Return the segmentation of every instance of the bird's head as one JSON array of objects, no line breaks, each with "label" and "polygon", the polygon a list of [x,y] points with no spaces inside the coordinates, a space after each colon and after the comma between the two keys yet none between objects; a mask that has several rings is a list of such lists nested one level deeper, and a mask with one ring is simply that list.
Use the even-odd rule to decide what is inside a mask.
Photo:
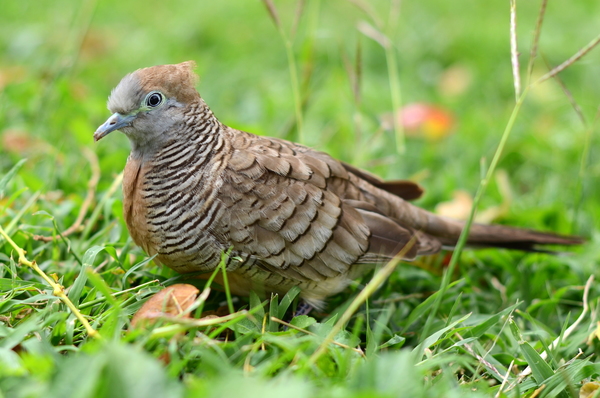
[{"label": "bird's head", "polygon": [[113,131],[119,130],[128,136],[134,150],[156,146],[168,139],[168,134],[184,124],[185,120],[185,108],[195,102],[201,101],[200,97],[195,88],[197,77],[193,71],[195,64],[192,60],[178,64],[155,66],[138,70],[125,76],[113,90],[107,104],[108,109],[113,113],[104,124],[99,127],[94,134],[94,141],[99,140]]}]

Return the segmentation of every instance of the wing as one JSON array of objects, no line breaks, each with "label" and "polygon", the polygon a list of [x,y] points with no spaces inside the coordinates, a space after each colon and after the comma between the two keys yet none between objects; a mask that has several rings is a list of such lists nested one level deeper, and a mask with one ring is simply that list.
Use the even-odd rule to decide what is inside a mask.
[{"label": "wing", "polygon": [[368,250],[369,230],[356,210],[342,202],[339,197],[327,190],[327,179],[332,175],[328,165],[316,158],[301,159],[292,148],[274,140],[248,135],[238,135],[234,144],[235,148],[223,174],[223,183],[218,196],[227,209],[226,215],[221,221],[221,230],[226,232],[235,249],[256,257],[264,267],[296,280],[321,280],[346,273],[349,266]]},{"label": "wing", "polygon": [[[221,221],[220,229],[225,232],[235,249],[257,258],[262,266],[273,272],[301,281],[317,281],[345,274],[351,265],[358,262],[380,262],[393,256],[410,240],[414,232],[389,219],[367,202],[347,198],[346,196],[361,198],[360,189],[353,184],[351,176],[342,164],[323,153],[285,141],[237,133],[233,142],[233,152],[223,173],[223,182],[218,196],[227,210],[226,215]],[[417,254],[417,244],[405,257],[412,258]]]},{"label": "wing", "polygon": [[414,200],[420,198],[425,190],[419,185],[411,181],[403,180],[384,181],[372,174],[348,164],[342,162],[343,167],[349,172],[361,179],[376,187],[399,197],[405,200]]}]

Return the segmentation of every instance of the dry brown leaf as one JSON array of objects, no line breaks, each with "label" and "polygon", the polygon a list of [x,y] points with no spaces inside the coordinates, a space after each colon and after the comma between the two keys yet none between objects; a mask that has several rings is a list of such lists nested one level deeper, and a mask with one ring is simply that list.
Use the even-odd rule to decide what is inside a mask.
[{"label": "dry brown leaf", "polygon": [[190,314],[186,311],[195,301],[199,291],[195,286],[187,284],[176,284],[162,290],[149,299],[135,314],[131,322],[132,327],[136,327],[139,323],[144,321],[148,322],[158,318],[178,317],[189,318]]}]

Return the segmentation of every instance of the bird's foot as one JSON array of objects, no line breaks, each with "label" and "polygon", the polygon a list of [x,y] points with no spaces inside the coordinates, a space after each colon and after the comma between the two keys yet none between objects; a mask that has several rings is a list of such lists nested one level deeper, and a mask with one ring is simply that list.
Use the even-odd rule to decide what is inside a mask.
[{"label": "bird's foot", "polygon": [[293,312],[292,318],[298,316],[304,315],[308,315],[312,310],[313,308],[311,305],[304,301],[300,301],[294,313]]}]

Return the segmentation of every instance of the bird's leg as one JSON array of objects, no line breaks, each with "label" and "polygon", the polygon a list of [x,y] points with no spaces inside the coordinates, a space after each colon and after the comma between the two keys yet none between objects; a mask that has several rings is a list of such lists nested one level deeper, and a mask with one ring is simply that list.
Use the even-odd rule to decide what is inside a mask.
[{"label": "bird's leg", "polygon": [[292,318],[297,316],[306,315],[307,315],[312,311],[313,307],[309,304],[306,302],[302,300],[303,301],[300,301],[295,311],[292,316]]},{"label": "bird's leg", "polygon": [[[313,307],[309,304],[303,300],[301,300],[298,304],[298,305],[295,311],[293,312],[292,317],[289,321],[290,322],[294,317],[303,315],[307,315],[312,311]],[[284,326],[282,330],[287,331],[288,330],[288,326]]]}]

